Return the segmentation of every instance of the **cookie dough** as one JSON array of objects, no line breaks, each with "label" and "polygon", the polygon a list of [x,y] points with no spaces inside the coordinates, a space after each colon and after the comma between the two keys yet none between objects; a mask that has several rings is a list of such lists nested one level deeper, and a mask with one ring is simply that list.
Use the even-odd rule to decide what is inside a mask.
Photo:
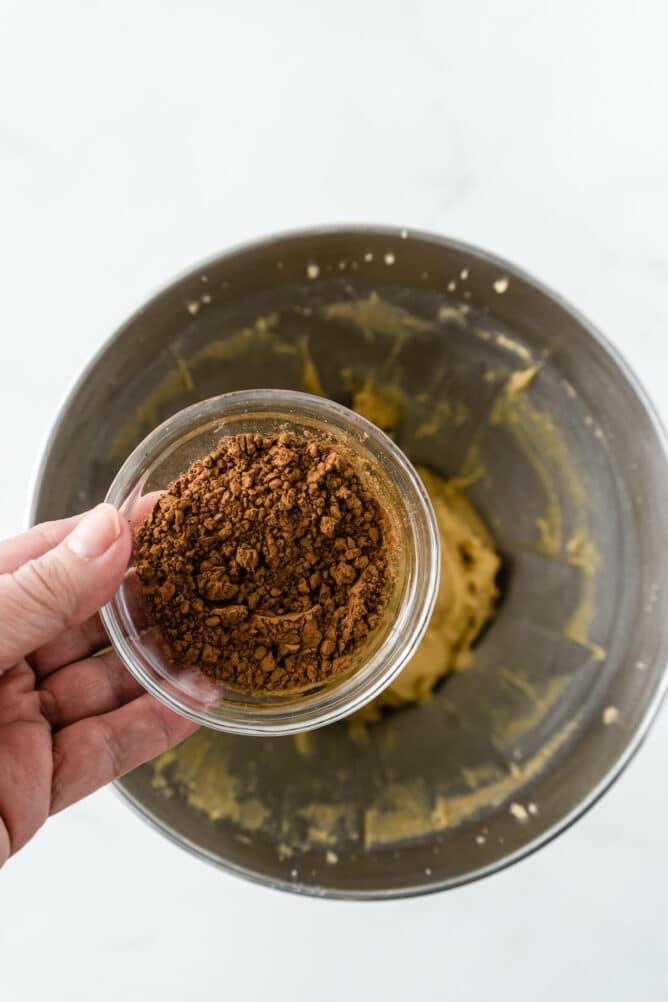
[{"label": "cookie dough", "polygon": [[[455,479],[448,481],[423,468],[418,468],[433,504],[438,526],[441,546],[441,574],[439,590],[430,624],[416,653],[399,677],[373,701],[351,717],[352,723],[368,723],[380,719],[383,707],[397,707],[427,699],[436,684],[451,671],[467,667],[472,661],[471,647],[487,621],[491,618],[498,593],[495,582],[500,565],[492,536],[464,494],[462,482]],[[353,397],[353,409],[373,420],[375,415],[389,413],[384,405],[384,394],[367,383],[361,392]]]}]

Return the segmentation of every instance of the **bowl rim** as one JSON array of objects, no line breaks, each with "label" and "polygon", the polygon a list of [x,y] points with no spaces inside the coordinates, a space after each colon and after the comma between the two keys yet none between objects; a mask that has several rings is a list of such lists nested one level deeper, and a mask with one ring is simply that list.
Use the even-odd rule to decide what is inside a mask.
[{"label": "bowl rim", "polygon": [[[35,525],[37,508],[51,449],[76,397],[100,361],[121,334],[175,285],[225,259],[292,241],[342,236],[365,236],[392,239],[414,239],[457,252],[494,267],[507,276],[524,282],[571,317],[616,365],[640,404],[655,434],[661,451],[657,459],[668,467],[668,434],[654,403],[622,351],[613,344],[601,330],[567,299],[542,280],[503,257],[467,242],[417,227],[367,222],[363,223],[336,223],[293,228],[239,241],[184,268],[162,283],[105,339],[63,397],[52,426],[45,436],[29,486],[28,525]],[[231,874],[264,886],[320,898],[369,901],[407,898],[448,889],[473,882],[501,871],[536,852],[568,829],[594,806],[623,773],[645,740],[668,691],[668,666],[666,662],[654,693],[622,753],[592,790],[555,824],[513,853],[487,866],[456,877],[427,882],[423,885],[382,890],[340,890],[300,884],[278,878],[269,878],[258,872],[223,861],[182,835],[173,831],[130,792],[121,777],[113,783],[119,795],[148,823],[181,848]]]}]

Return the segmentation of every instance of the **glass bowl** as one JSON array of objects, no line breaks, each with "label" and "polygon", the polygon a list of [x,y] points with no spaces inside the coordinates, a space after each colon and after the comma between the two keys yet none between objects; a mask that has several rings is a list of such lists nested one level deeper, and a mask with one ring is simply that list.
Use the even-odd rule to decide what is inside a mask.
[{"label": "glass bowl", "polygon": [[439,585],[440,545],[433,508],[420,478],[396,444],[372,423],[337,403],[307,394],[284,390],[261,389],[224,394],[187,407],[152,431],[127,459],[109,489],[106,500],[119,508],[135,531],[147,515],[158,492],[164,491],[195,461],[211,453],[223,436],[254,433],[270,435],[285,431],[300,436],[307,432],[330,437],[345,451],[380,500],[389,519],[393,572],[388,602],[381,621],[354,656],[349,669],[334,678],[299,691],[248,693],[172,659],[159,630],[150,625],[133,559],[120,589],[100,614],[115,649],[129,670],[148,691],[179,713],[209,727],[244,734],[288,734],[323,726],[356,711],[389,685],[410,659],[427,627]]}]

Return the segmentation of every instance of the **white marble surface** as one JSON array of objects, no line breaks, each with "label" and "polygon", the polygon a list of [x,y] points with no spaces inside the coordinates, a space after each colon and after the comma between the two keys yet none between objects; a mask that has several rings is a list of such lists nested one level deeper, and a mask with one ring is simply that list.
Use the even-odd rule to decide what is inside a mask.
[{"label": "white marble surface", "polygon": [[[0,334],[2,348],[0,534],[21,528],[31,473],[60,400],[77,373],[106,336],[158,283],[215,249],[270,231],[320,222],[380,221],[441,231],[487,247],[525,266],[577,304],[624,351],[666,416],[668,300],[668,143],[666,139],[668,7],[662,2],[478,2],[367,0],[253,2],[16,2],[0,0]],[[202,998],[330,1000],[366,995],[385,1000],[592,999],[662,1001],[668,998],[666,887],[668,716],[664,712],[637,759],[602,802],[566,835],[518,867],[459,891],[398,903],[362,905],[302,900],[245,884],[209,868],[158,838],[106,790],[57,818],[0,874],[0,995],[9,1002]]]}]

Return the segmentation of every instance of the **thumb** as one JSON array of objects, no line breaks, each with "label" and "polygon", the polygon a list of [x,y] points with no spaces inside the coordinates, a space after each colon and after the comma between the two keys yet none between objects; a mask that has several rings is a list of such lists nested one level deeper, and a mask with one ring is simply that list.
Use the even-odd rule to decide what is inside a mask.
[{"label": "thumb", "polygon": [[53,639],[68,628],[84,621],[112,596],[120,584],[128,564],[131,548],[131,534],[127,523],[112,505],[102,504],[86,514],[64,541],[38,558],[28,561],[12,573],[0,575],[0,673],[43,644]]}]

